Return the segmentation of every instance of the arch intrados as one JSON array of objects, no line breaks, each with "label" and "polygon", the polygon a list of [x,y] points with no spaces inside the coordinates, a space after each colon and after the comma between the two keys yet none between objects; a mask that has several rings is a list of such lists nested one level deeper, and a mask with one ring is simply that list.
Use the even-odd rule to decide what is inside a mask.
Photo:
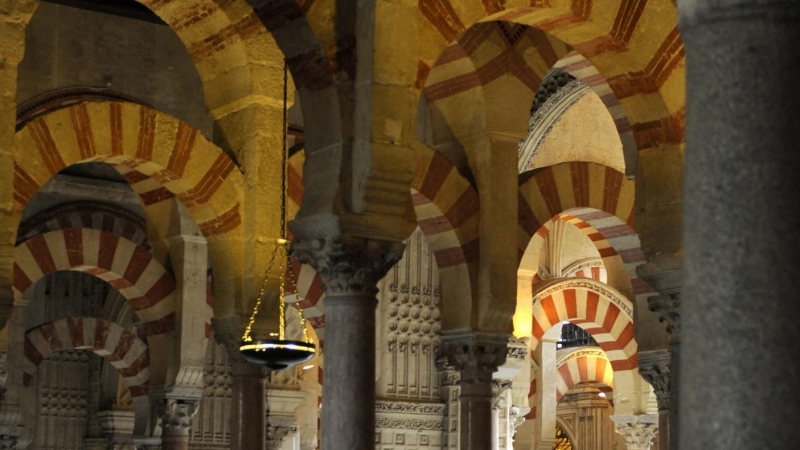
[{"label": "arch intrados", "polygon": [[38,235],[17,246],[15,250],[13,287],[15,302],[39,280],[50,273],[61,270],[81,271],[106,281],[128,300],[133,310],[145,324],[148,335],[159,335],[175,329],[175,281],[162,265],[150,255],[147,250],[124,238],[120,238],[106,232],[88,229],[67,229]]}]

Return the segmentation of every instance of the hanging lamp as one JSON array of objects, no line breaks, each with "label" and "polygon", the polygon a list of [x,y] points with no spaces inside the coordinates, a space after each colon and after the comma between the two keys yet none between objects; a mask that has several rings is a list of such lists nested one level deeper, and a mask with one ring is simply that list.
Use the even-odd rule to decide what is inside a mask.
[{"label": "hanging lamp", "polygon": [[[297,294],[292,264],[288,260],[288,254],[287,247],[289,243],[285,236],[286,211],[287,136],[287,94],[288,70],[285,63],[284,68],[283,117],[282,183],[280,219],[280,237],[274,240],[274,247],[261,286],[259,294],[248,324],[244,332],[239,350],[243,358],[249,362],[265,366],[273,370],[282,370],[308,361],[316,354],[316,347],[307,335],[302,308],[298,305],[301,326],[303,334],[303,340],[285,340],[285,289],[286,267],[292,280],[294,294]],[[279,330],[277,335],[273,334],[276,339],[254,339],[251,335],[252,328],[260,308],[269,279],[276,261],[279,266]]]}]

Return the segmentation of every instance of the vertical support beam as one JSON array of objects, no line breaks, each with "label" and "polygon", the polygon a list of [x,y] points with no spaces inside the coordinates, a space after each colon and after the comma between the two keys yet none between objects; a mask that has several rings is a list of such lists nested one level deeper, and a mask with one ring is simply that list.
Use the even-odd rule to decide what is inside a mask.
[{"label": "vertical support beam", "polygon": [[404,245],[398,242],[338,237],[294,240],[291,250],[292,255],[304,263],[311,264],[323,280],[325,292],[326,324],[324,387],[322,410],[322,450],[354,449],[365,450],[374,448],[375,422],[375,318],[377,283],[403,255]]},{"label": "vertical support beam", "polygon": [[534,352],[534,361],[537,365],[536,374],[536,404],[535,408],[536,414],[534,421],[535,445],[535,450],[543,450],[551,448],[555,439],[557,409],[556,394],[557,378],[556,343],[560,336],[561,324],[552,328],[545,333]]},{"label": "vertical support beam", "polygon": [[241,319],[237,316],[221,319],[213,319],[213,323],[215,339],[225,346],[229,360],[232,366],[232,391],[230,420],[231,450],[265,450],[266,436],[266,402],[265,387],[267,379],[267,368],[248,363],[241,357],[238,350],[243,330]]},{"label": "vertical support beam", "polygon": [[486,425],[492,423],[493,373],[505,363],[508,343],[510,336],[506,335],[471,332],[444,332],[443,338],[449,362],[460,371],[460,450],[488,450],[492,448],[492,427]]},{"label": "vertical support beam", "polygon": [[745,450],[767,445],[777,448],[793,448],[800,439],[800,395],[794,375],[800,356],[800,303],[796,302],[800,244],[795,231],[800,225],[800,154],[797,150],[798,112],[800,108],[800,2],[775,0],[688,0],[679,2],[680,25],[687,55],[686,162],[685,168],[683,330],[685,337],[682,348],[679,446],[682,450],[699,449]]}]

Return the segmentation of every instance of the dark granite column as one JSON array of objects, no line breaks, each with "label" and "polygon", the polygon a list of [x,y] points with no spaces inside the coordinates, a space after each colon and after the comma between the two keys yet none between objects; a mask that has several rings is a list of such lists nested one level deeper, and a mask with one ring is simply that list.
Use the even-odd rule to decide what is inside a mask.
[{"label": "dark granite column", "polygon": [[460,371],[460,421],[460,450],[489,450],[493,448],[492,437],[492,402],[493,398],[492,383],[493,374],[506,360],[508,343],[510,336],[484,333],[463,332],[465,333],[443,333],[443,340],[449,362]]},{"label": "dark granite column", "polygon": [[681,35],[687,52],[686,152],[684,203],[684,280],[682,316],[683,337],[680,361],[679,449],[684,450],[748,450],[758,448],[796,448],[800,438],[800,393],[796,383],[800,359],[800,306],[796,284],[800,271],[800,145],[798,141],[800,121],[800,0],[683,0],[679,2]]},{"label": "dark granite column", "polygon": [[377,304],[377,283],[402,256],[404,248],[403,243],[363,239],[334,238],[294,241],[291,248],[292,256],[315,267],[322,280],[325,293],[325,368],[323,378],[321,445],[322,450],[370,450],[374,448],[375,434],[375,311]]}]

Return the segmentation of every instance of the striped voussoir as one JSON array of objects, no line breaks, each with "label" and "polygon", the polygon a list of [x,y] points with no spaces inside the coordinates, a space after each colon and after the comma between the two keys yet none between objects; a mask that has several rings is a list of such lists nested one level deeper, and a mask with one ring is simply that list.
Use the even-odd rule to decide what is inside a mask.
[{"label": "striped voussoir", "polygon": [[103,319],[87,317],[72,317],[43,324],[25,333],[23,379],[25,386],[30,385],[38,367],[47,357],[58,352],[76,349],[91,351],[105,359],[119,371],[133,397],[145,396],[148,392],[150,358],[147,344],[138,338],[135,332],[123,328],[113,322]]},{"label": "striped voussoir", "polygon": [[21,224],[18,230],[17,245],[39,234],[54,231],[75,228],[86,228],[104,231],[129,240],[137,245],[146,249],[150,248],[147,238],[147,231],[145,222],[139,217],[122,208],[108,204],[96,202],[71,202],[54,207],[40,213]]},{"label": "striped voussoir", "polygon": [[426,146],[420,145],[415,147],[416,153],[416,173],[411,183],[412,197],[419,226],[433,250],[440,271],[462,268],[464,270],[478,262],[479,225],[479,214],[480,204],[478,194],[468,181],[458,172],[457,168],[440,153]]},{"label": "striped voussoir", "polygon": [[569,209],[568,214],[587,223],[601,235],[621,258],[631,283],[634,296],[652,295],[652,288],[636,274],[636,268],[640,265],[645,263],[646,259],[642,249],[640,239],[633,228],[618,217],[608,213],[590,208]]},{"label": "striped voussoir", "polygon": [[572,51],[561,58],[554,66],[563,70],[590,87],[598,96],[606,107],[615,125],[621,141],[626,165],[626,174],[630,176],[635,175],[635,165],[626,163],[637,160],[637,146],[630,122],[621,103],[603,75],[599,73],[596,67],[580,53]]},{"label": "striped voussoir", "polygon": [[60,230],[37,235],[16,247],[15,252],[13,279],[14,294],[17,299],[38,280],[50,273],[61,270],[81,271],[102,279],[118,290],[127,300],[145,326],[148,335],[157,335],[175,330],[175,306],[176,284],[174,279],[165,269],[147,250],[126,239],[107,232],[85,228]]},{"label": "striped voussoir", "polygon": [[559,376],[557,380],[556,395],[557,403],[573,386],[583,383],[591,383],[604,392],[612,391],[614,384],[614,374],[610,362],[601,349],[581,348],[573,351],[561,358],[557,363],[557,369]]},{"label": "striped voussoir", "polygon": [[[573,0],[569,2],[538,2],[534,5],[503,9],[498,4],[488,9],[484,0],[423,0],[417,2],[422,18],[418,25],[427,36],[440,36],[440,40],[429,42],[440,51],[431,54],[444,54],[454,41],[463,39],[477,23],[488,20],[524,24],[553,36],[562,42],[556,47],[566,49],[570,46],[593,62],[599,72],[607,78],[609,86],[624,106],[631,105],[626,111],[637,147],[641,150],[665,144],[676,144],[683,141],[685,56],[677,25],[677,12],[674,2],[667,0],[650,0],[646,8],[641,0],[623,0],[619,2],[601,2],[594,0]],[[459,85],[475,85],[477,77],[459,80]],[[426,65],[431,66],[434,61],[427,61]]]},{"label": "striped voussoir", "polygon": [[605,352],[614,370],[631,370],[636,368],[637,357],[632,318],[633,308],[631,301],[611,287],[595,280],[583,278],[553,279],[538,286],[533,297],[533,349],[537,346],[544,333],[556,324],[567,321],[582,327],[594,338]]},{"label": "striped voussoir", "polygon": [[[568,162],[545,168],[538,172],[519,187],[518,209],[519,214],[518,251],[521,259],[532,240],[544,224],[561,213],[576,208],[592,208],[617,217],[632,228],[634,220],[634,182],[616,170],[597,164],[585,162]],[[600,253],[613,253],[613,247],[609,246]]]},{"label": "striped voussoir", "polygon": [[[14,150],[16,155],[14,185],[14,195],[17,208],[23,208],[40,187],[57,172],[73,164],[95,161],[111,164],[124,176],[145,206],[145,212],[154,211],[153,206],[177,196],[183,203],[205,236],[229,232],[241,224],[239,212],[242,197],[243,177],[235,164],[225,153],[187,124],[159,111],[140,105],[122,102],[89,102],[78,104],[37,117],[27,124],[15,135]],[[147,217],[152,220],[159,220],[159,215],[154,212]]]},{"label": "striped voussoir", "polygon": [[[434,102],[489,83],[506,74],[513,76],[529,89],[531,94],[535,93],[548,70],[566,51],[566,46],[556,44],[541,30],[516,24],[501,22],[486,22],[477,24],[465,31],[457,40],[444,49],[439,58],[428,71],[426,63],[425,69],[419,73],[418,84],[425,83],[423,91],[428,101]],[[480,54],[480,58],[471,58],[476,53]]]}]

